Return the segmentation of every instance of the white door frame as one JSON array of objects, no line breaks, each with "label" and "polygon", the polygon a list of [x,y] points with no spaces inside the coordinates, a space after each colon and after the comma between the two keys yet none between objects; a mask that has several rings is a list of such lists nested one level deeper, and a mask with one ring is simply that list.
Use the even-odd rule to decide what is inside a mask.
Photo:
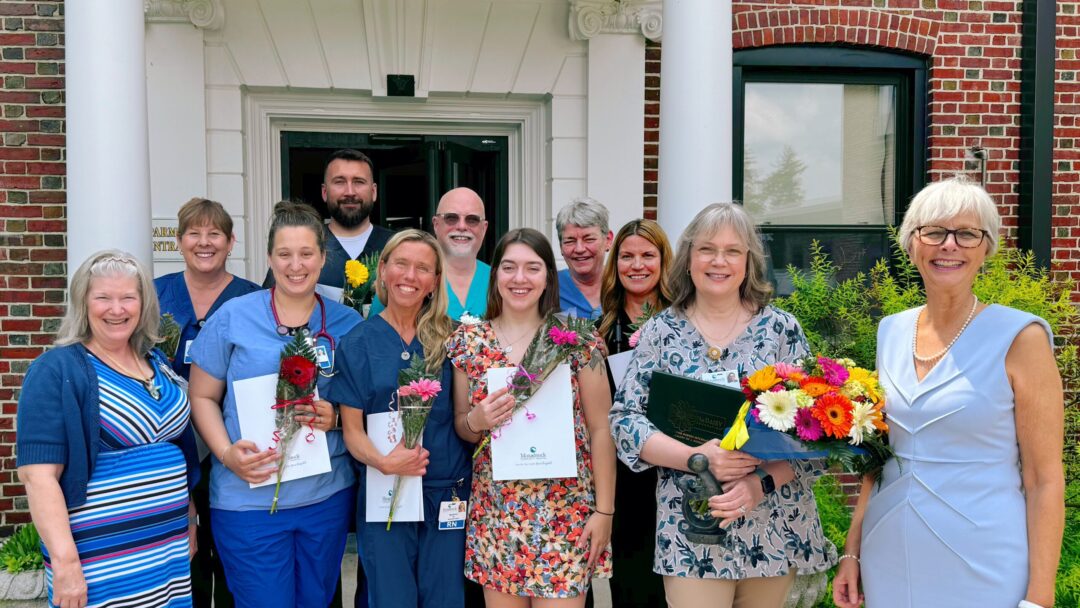
[{"label": "white door frame", "polygon": [[432,97],[422,100],[410,98],[374,98],[364,95],[331,92],[269,91],[247,88],[244,92],[244,156],[247,277],[264,277],[266,272],[266,237],[273,204],[282,198],[281,131],[353,133],[504,136],[508,138],[508,225],[512,227],[531,227],[549,234],[552,215],[548,191],[550,172],[546,149],[550,131],[550,106],[547,98],[504,99],[447,97]]}]

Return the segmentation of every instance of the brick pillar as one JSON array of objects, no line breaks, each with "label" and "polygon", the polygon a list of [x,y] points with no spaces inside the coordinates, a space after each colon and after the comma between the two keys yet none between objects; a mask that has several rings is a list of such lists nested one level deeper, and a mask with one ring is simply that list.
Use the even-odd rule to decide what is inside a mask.
[{"label": "brick pillar", "polygon": [[0,149],[0,537],[10,533],[13,526],[30,520],[23,488],[17,483],[14,456],[16,406],[23,375],[32,359],[50,345],[64,310],[66,279],[64,48],[63,2],[0,0],[0,132],[3,140]]}]

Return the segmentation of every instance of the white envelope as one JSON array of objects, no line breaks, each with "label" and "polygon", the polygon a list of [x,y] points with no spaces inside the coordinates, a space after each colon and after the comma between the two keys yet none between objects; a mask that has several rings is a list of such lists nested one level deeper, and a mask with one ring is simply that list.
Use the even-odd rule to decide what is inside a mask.
[{"label": "white envelope", "polygon": [[[367,471],[365,492],[366,522],[384,522],[388,521],[392,493],[397,476],[383,474],[374,467],[368,466]],[[398,499],[394,509],[394,522],[412,522],[423,521],[423,497],[422,476],[404,476],[398,492]],[[401,439],[401,426],[396,412],[377,413],[366,416],[367,433],[375,448],[383,455],[388,454]]]},{"label": "white envelope", "polygon": [[[523,408],[516,412],[509,423],[501,427],[491,441],[493,479],[498,481],[511,480],[577,477],[576,449],[574,438],[573,401],[570,366],[562,363],[547,379],[527,402],[528,412]],[[516,368],[494,368],[486,370],[489,392],[505,385],[509,375],[515,372]],[[532,420],[528,419],[528,413],[534,414]]]},{"label": "white envelope", "polygon": [[633,349],[612,355],[607,358],[607,364],[611,372],[614,383],[615,389],[618,390],[625,376],[634,353]]},{"label": "white envelope", "polygon": [[[270,448],[275,430],[276,410],[271,409],[276,400],[277,373],[232,382],[232,389],[235,398],[241,437],[255,443],[260,451]],[[309,430],[305,425],[293,439],[285,456],[287,461],[282,478],[283,482],[321,474],[331,471],[331,465],[325,432],[317,429]],[[276,484],[276,474],[259,484],[249,483],[251,488]],[[309,433],[313,434],[313,441],[309,442],[305,440]]]}]

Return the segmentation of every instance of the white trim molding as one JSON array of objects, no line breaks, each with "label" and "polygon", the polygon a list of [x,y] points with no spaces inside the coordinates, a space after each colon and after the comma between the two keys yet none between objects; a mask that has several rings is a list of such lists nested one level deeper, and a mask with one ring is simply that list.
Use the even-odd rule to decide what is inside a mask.
[{"label": "white trim molding", "polygon": [[273,204],[282,198],[281,135],[283,131],[304,131],[346,133],[492,135],[508,137],[508,226],[513,227],[528,226],[547,233],[552,215],[548,189],[550,174],[547,148],[550,131],[550,102],[540,97],[522,99],[445,97],[433,96],[421,102],[409,99],[398,100],[358,95],[354,93],[266,90],[244,88],[244,138],[245,212],[248,230],[246,253],[249,277],[263,277],[266,271],[266,234]]},{"label": "white trim molding", "polygon": [[222,0],[144,0],[145,21],[152,23],[190,23],[198,28],[206,30],[214,30],[222,28],[225,18],[225,12]]},{"label": "white trim molding", "polygon": [[588,40],[599,34],[612,33],[639,34],[652,41],[661,41],[663,26],[663,0],[569,0],[570,4],[569,27],[570,37],[575,40]]}]

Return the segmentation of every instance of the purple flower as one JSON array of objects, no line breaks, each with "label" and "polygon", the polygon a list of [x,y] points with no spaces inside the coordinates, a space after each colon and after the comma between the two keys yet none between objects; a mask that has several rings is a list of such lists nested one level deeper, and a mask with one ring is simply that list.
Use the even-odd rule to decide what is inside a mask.
[{"label": "purple flower", "polygon": [[577,344],[577,333],[573,331],[563,329],[557,326],[553,326],[549,331],[549,336],[554,344],[560,346],[572,346]]},{"label": "purple flower", "polygon": [[824,432],[819,422],[813,416],[810,408],[802,408],[797,411],[795,418],[795,427],[797,435],[802,441],[816,441],[822,438]]},{"label": "purple flower", "polygon": [[818,356],[818,362],[822,370],[827,383],[836,387],[840,387],[845,383],[849,376],[848,370],[842,365],[834,360]]}]

